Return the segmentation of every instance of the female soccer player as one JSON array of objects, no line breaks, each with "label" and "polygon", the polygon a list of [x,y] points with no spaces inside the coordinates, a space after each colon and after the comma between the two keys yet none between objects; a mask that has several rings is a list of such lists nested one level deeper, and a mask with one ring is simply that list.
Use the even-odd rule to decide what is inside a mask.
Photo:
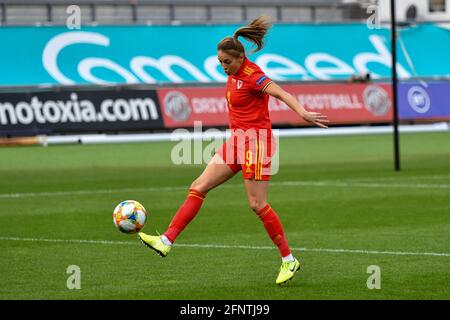
[{"label": "female soccer player", "polygon": [[248,25],[237,30],[232,37],[226,37],[217,45],[218,59],[224,71],[228,76],[226,87],[226,97],[228,104],[231,136],[216,153],[203,172],[191,185],[186,200],[176,213],[165,233],[160,236],[151,236],[144,233],[139,233],[140,240],[163,257],[167,256],[176,238],[197,214],[208,192],[223,183],[242,170],[248,201],[251,208],[261,220],[266,231],[273,242],[278,248],[282,259],[282,263],[276,284],[282,284],[291,279],[300,267],[299,261],[292,255],[281,223],[277,214],[266,201],[270,176],[271,160],[275,147],[272,134],[268,108],[269,95],[281,100],[303,119],[320,127],[327,128],[328,118],[318,113],[306,111],[291,94],[286,92],[265,75],[257,65],[250,61],[246,56],[244,47],[238,38],[242,37],[254,43],[258,52],[263,46],[265,36],[270,26],[267,16],[261,16],[253,21]]}]

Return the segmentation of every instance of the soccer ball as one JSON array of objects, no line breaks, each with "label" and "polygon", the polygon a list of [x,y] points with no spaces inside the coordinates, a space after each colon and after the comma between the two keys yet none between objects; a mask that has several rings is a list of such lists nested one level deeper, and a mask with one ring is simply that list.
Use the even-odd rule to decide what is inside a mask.
[{"label": "soccer ball", "polygon": [[130,234],[138,232],[144,227],[147,217],[147,213],[144,207],[138,202],[134,200],[125,200],[118,204],[114,210],[113,215],[113,221],[116,227],[122,232]]}]

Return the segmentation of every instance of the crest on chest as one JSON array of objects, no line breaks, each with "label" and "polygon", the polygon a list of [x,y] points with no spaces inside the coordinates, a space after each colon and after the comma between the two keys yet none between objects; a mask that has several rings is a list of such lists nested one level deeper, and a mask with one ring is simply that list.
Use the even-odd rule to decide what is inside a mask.
[{"label": "crest on chest", "polygon": [[232,85],[234,86],[235,84],[236,88],[237,89],[241,89],[244,83],[242,80],[237,80],[233,78],[232,81]]}]

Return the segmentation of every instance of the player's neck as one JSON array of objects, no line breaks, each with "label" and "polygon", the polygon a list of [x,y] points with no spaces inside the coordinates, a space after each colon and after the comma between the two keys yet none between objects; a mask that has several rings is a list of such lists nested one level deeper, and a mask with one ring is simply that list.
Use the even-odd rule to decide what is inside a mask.
[{"label": "player's neck", "polygon": [[245,57],[242,63],[235,74],[231,75],[233,76],[237,76],[241,74],[243,70],[243,69],[248,63],[248,59],[249,58]]}]

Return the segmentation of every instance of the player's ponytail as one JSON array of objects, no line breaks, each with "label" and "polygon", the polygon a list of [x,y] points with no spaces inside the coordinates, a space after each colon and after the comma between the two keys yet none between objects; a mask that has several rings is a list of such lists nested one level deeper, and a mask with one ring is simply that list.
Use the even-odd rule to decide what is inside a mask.
[{"label": "player's ponytail", "polygon": [[264,38],[271,26],[268,16],[263,15],[259,17],[252,21],[249,25],[239,28],[234,34],[233,38],[237,41],[239,36],[240,36],[249,41],[253,42],[257,47],[253,52],[259,51],[263,48],[265,44],[264,42]]},{"label": "player's ponytail", "polygon": [[247,40],[254,43],[257,47],[252,52],[258,51],[264,47],[264,38],[271,26],[268,16],[263,15],[257,18],[250,23],[246,26],[240,28],[234,33],[233,37],[227,37],[220,42],[217,47],[218,50],[226,51],[228,53],[238,58],[242,53],[245,57],[245,49],[241,42],[238,39],[238,37],[242,37]]}]

